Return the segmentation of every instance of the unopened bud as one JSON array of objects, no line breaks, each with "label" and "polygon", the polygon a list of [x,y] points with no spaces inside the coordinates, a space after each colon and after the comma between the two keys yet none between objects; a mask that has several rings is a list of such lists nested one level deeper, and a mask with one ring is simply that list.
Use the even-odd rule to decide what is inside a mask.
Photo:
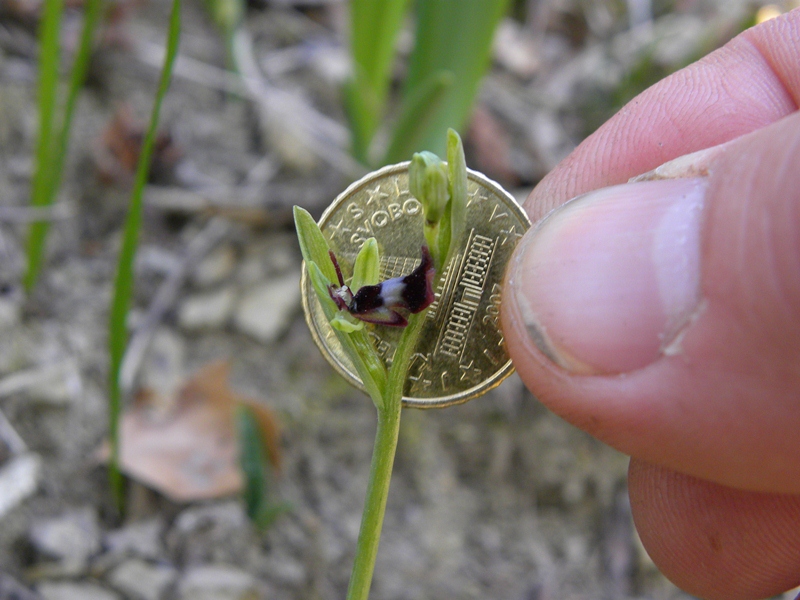
[{"label": "unopened bud", "polygon": [[422,204],[425,217],[428,224],[434,224],[439,222],[444,214],[447,204],[450,198],[447,165],[437,156],[430,152],[424,151],[413,155],[409,169],[409,191]]}]

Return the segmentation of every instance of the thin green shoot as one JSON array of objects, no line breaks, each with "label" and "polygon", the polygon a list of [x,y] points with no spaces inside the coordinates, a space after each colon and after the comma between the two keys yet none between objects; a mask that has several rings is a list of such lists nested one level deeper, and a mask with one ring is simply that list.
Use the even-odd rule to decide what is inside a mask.
[{"label": "thin green shoot", "polygon": [[142,219],[142,203],[144,188],[148,178],[161,107],[163,99],[168,89],[179,43],[180,29],[180,0],[173,0],[169,25],[166,53],[147,131],[142,144],[127,216],[124,225],[122,245],[119,256],[109,323],[109,353],[110,361],[109,384],[109,435],[111,443],[109,474],[112,492],[119,508],[123,507],[123,482],[119,466],[119,420],[121,409],[120,371],[128,339],[127,318],[133,292],[134,278],[134,262]]},{"label": "thin green shoot", "polygon": [[[58,83],[60,27],[63,13],[63,0],[45,0],[43,14],[39,32],[40,57],[39,62],[38,105],[39,128],[35,158],[35,169],[32,184],[31,204],[35,207],[46,206],[53,200],[48,196],[51,159],[53,152],[53,135],[57,102]],[[35,223],[31,228],[28,245],[28,269],[25,279],[25,286],[29,291],[35,282],[42,256],[46,227],[46,223]]]},{"label": "thin green shoot", "polygon": [[[36,169],[33,182],[32,206],[49,206],[54,202],[60,188],[73,118],[79,94],[86,78],[93,48],[96,30],[104,11],[104,0],[88,0],[85,7],[84,20],[78,50],[75,56],[62,117],[59,123],[55,123],[57,103],[59,48],[58,42],[63,0],[46,0],[41,35],[39,106],[40,129],[36,157]],[[27,291],[33,290],[41,268],[49,225],[47,220],[32,223],[29,233],[27,250],[28,266],[24,282]]]}]

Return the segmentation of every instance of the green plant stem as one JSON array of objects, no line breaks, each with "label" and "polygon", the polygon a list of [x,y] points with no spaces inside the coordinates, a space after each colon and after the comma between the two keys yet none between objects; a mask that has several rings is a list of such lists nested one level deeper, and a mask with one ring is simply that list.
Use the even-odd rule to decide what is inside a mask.
[{"label": "green plant stem", "polygon": [[410,317],[409,324],[404,331],[394,355],[388,378],[385,392],[382,402],[374,402],[378,408],[378,421],[366,497],[356,551],[355,559],[346,600],[367,600],[371,584],[380,538],[398,438],[403,395],[409,364],[424,324],[427,310]]},{"label": "green plant stem", "polygon": [[380,538],[399,432],[401,407],[402,403],[397,401],[390,406],[378,411],[377,427],[366,498],[357,545],[356,554],[346,600],[366,600],[369,594]]}]

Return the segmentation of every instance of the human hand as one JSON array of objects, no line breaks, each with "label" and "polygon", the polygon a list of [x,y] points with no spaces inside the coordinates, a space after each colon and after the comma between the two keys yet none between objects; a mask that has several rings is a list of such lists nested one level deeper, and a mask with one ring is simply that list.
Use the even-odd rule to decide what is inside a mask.
[{"label": "human hand", "polygon": [[[538,185],[525,204],[535,226],[522,240],[508,271],[502,314],[505,337],[518,373],[539,399],[562,417],[631,456],[629,487],[634,520],[645,547],[664,574],[682,588],[703,598],[733,600],[767,597],[800,585],[800,197],[800,9],[747,31],[716,52],[646,90],[585,141]],[[727,143],[685,160],[702,176],[614,186],[675,158]],[[568,199],[597,190],[566,205]]]}]

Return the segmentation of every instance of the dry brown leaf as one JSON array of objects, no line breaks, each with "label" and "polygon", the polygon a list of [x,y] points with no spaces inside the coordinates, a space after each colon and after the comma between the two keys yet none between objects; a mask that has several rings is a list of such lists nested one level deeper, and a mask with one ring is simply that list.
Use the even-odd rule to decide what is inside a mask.
[{"label": "dry brown leaf", "polygon": [[[142,146],[145,132],[144,125],[135,119],[129,105],[121,104],[117,109],[102,134],[96,145],[94,156],[99,179],[106,184],[129,183],[133,180]],[[169,133],[161,131],[155,137],[149,177],[151,181],[169,180],[182,154]]]},{"label": "dry brown leaf", "polygon": [[206,365],[186,383],[170,411],[165,413],[162,406],[151,393],[143,392],[123,415],[120,427],[120,463],[123,472],[173,499],[182,502],[220,497],[240,492],[243,485],[238,458],[238,446],[234,421],[236,406],[245,404],[254,410],[262,430],[275,469],[280,466],[279,431],[277,420],[273,413],[260,402],[237,394],[228,386],[229,363],[221,361]]}]

